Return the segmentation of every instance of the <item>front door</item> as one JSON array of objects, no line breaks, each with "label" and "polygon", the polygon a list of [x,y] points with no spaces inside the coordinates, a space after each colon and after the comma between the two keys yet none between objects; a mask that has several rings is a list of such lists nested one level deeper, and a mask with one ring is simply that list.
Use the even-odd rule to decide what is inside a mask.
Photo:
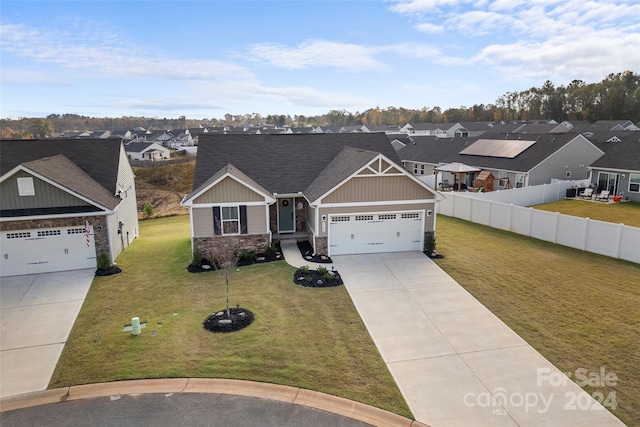
[{"label": "front door", "polygon": [[278,232],[281,233],[295,232],[295,218],[294,203],[294,199],[279,199],[278,204]]}]

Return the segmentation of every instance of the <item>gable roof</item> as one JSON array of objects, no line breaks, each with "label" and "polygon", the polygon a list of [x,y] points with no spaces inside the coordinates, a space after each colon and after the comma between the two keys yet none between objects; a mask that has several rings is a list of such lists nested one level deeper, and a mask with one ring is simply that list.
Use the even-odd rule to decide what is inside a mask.
[{"label": "gable roof", "polygon": [[341,151],[324,169],[317,177],[303,192],[309,201],[312,202],[316,200],[336,186],[376,157],[379,153],[367,150],[348,147],[344,147]]},{"label": "gable roof", "polygon": [[39,159],[22,164],[21,167],[61,186],[75,193],[83,198],[87,199],[107,209],[114,209],[119,204],[120,199],[116,197],[110,192],[87,174],[64,155],[60,154],[55,156]]},{"label": "gable roof", "polygon": [[0,175],[4,175],[18,166],[25,163],[62,154],[71,162],[111,193],[115,194],[119,168],[121,144],[120,140],[108,139],[46,139],[42,140],[0,140]]},{"label": "gable roof", "polygon": [[590,168],[592,169],[601,168],[623,170],[634,171],[640,171],[640,141],[636,140],[636,142],[624,142],[606,144],[609,146],[606,150],[604,155],[591,164]]},{"label": "gable roof", "polygon": [[[477,167],[525,172],[531,170],[562,147],[577,138],[584,138],[588,142],[586,138],[574,133],[562,134],[550,134],[546,133],[536,135],[514,134],[485,134],[477,138],[456,138],[435,140],[423,139],[419,137],[412,137],[417,142],[400,149],[398,153],[403,160],[434,164],[458,162]],[[536,141],[535,143],[513,158],[460,154],[464,149],[479,139],[492,140],[520,140]]]},{"label": "gable roof", "polygon": [[391,161],[402,167],[400,159],[384,133],[337,133],[335,134],[286,134],[272,135],[204,134],[200,136],[194,181],[194,189],[198,189],[211,178],[212,174],[219,171],[228,164],[232,165],[272,194],[292,194],[302,192],[308,188],[346,146],[356,149],[367,150],[382,154]]},{"label": "gable roof", "polygon": [[169,151],[168,149],[159,144],[155,142],[133,141],[125,144],[125,150],[128,152],[137,153],[141,153],[146,151],[152,149],[156,151]]},{"label": "gable roof", "polygon": [[[256,190],[261,193],[266,197],[271,197],[271,194],[259,184],[230,163],[229,163],[215,173],[207,180],[183,198],[183,202],[194,199],[202,194],[212,186],[226,176],[231,176],[240,180],[245,184],[249,185],[254,191]],[[190,206],[190,201],[185,204]]]}]

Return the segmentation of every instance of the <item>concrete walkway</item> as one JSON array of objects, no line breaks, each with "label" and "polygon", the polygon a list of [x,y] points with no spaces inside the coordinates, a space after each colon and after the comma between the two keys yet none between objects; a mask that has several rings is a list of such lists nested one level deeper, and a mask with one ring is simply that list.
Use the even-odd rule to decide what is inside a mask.
[{"label": "concrete walkway", "polygon": [[7,277],[0,278],[0,312],[1,324],[0,347],[0,397],[4,397],[46,389],[50,380],[60,355],[93,280],[95,269],[79,270]]},{"label": "concrete walkway", "polygon": [[287,263],[297,268],[307,265],[311,269],[316,269],[321,266],[331,270],[334,265],[330,263],[314,263],[310,261],[303,258],[297,245],[296,240],[292,239],[285,239],[280,241],[281,250]]},{"label": "concrete walkway", "polygon": [[624,426],[619,420],[564,375],[473,297],[433,262],[420,252],[395,253],[339,256],[331,257],[360,315],[417,421],[436,427],[457,426]]}]

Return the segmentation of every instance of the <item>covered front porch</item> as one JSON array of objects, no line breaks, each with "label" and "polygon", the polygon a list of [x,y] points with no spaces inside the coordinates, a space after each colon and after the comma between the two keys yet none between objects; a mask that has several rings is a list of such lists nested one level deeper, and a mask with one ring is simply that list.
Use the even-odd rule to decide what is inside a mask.
[{"label": "covered front porch", "polygon": [[297,194],[290,195],[276,195],[276,203],[269,206],[269,220],[272,239],[275,242],[287,239],[299,241],[308,240],[309,236],[307,228],[307,217],[308,203],[305,198]]}]

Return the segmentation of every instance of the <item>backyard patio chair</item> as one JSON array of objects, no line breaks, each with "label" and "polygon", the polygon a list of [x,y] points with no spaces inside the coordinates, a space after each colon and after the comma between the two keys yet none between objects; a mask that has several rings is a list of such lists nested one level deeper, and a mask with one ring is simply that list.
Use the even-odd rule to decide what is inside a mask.
[{"label": "backyard patio chair", "polygon": [[579,193],[579,197],[587,199],[591,199],[593,195],[593,189],[591,188],[586,188],[580,195]]},{"label": "backyard patio chair", "polygon": [[602,201],[608,201],[610,193],[610,191],[606,190],[602,190],[597,196],[596,194],[595,200]]}]

